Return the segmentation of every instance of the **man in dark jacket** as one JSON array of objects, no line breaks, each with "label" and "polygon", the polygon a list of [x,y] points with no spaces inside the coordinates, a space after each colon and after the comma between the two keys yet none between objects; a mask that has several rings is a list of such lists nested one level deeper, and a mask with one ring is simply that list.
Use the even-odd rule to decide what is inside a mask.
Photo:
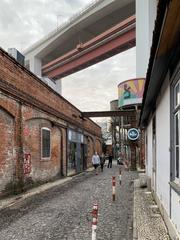
[{"label": "man in dark jacket", "polygon": [[108,168],[112,168],[112,161],[113,157],[111,153],[109,156]]}]

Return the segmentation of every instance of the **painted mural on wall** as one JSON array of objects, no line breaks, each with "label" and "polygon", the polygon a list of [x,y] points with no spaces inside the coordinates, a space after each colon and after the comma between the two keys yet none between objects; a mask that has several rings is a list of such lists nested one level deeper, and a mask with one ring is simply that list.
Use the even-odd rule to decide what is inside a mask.
[{"label": "painted mural on wall", "polygon": [[143,92],[144,92],[145,79],[133,79],[122,82],[118,86],[118,107],[122,107],[124,106],[138,104],[142,103]]}]

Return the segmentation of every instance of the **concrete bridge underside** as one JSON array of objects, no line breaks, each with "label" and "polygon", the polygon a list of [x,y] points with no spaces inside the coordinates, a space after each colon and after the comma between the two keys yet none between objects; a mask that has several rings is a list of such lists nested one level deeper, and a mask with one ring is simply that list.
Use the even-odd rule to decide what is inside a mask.
[{"label": "concrete bridge underside", "polygon": [[135,16],[132,16],[127,19],[123,21],[115,26],[96,37],[83,44],[83,43],[78,44],[75,49],[58,58],[43,66],[42,73],[50,78],[57,79],[61,78],[78,71],[88,67],[89,66],[99,62],[128,49],[135,46]]},{"label": "concrete bridge underside", "polygon": [[[98,38],[103,38],[103,34],[108,35],[108,31],[113,33],[114,29],[119,26],[127,19],[135,14],[135,0],[97,0],[73,17],[65,23],[26,50],[24,54],[26,58],[26,65],[29,66],[30,70],[39,76],[43,75],[47,75],[56,79],[60,78],[79,70],[89,66],[130,48],[135,45],[134,31],[132,28],[127,34],[127,28],[125,33],[121,36],[120,32],[125,30],[119,30],[119,37],[115,38],[118,33],[115,33],[112,40],[103,45],[103,41],[107,41],[108,37],[102,41],[96,42]],[[56,73],[52,71],[52,64],[57,60],[59,65],[63,64],[64,71],[60,72],[58,68],[53,65],[53,69]],[[62,60],[66,60],[67,55],[71,56],[72,52],[75,59],[73,63],[69,59],[65,66]],[[82,63],[80,63],[79,56],[80,54],[84,55],[81,57]],[[97,46],[92,51],[92,43]],[[98,44],[102,45],[99,49],[100,55],[98,52]],[[74,69],[72,69],[72,64],[76,65]],[[84,51],[88,52],[86,55]],[[61,61],[58,60],[62,57]],[[109,50],[107,46],[107,45],[109,45]]]}]

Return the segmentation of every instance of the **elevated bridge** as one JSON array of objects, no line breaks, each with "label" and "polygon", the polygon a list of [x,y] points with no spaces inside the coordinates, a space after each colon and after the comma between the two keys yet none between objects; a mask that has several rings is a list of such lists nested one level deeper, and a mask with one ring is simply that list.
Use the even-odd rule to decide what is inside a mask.
[{"label": "elevated bridge", "polygon": [[108,30],[94,38],[85,43],[79,43],[76,48],[67,53],[60,57],[43,66],[42,71],[43,75],[49,76],[49,77],[54,79],[61,78],[78,71],[88,67],[89,66],[99,62],[128,49],[135,46],[135,15],[125,20]]},{"label": "elevated bridge", "polygon": [[44,75],[51,77],[57,80],[60,78],[80,70],[130,48],[135,45],[135,20],[134,16],[135,12],[135,0],[96,0],[84,9],[58,28],[33,45],[24,52],[26,59],[26,65],[29,66],[30,70],[39,76]]}]

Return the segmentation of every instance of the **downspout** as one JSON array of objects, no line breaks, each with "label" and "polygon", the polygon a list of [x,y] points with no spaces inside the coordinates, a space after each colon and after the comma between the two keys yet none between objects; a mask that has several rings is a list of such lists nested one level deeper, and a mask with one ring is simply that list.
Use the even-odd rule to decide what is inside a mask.
[{"label": "downspout", "polygon": [[17,122],[17,172],[16,177],[17,175],[17,182],[14,191],[17,193],[23,192],[24,188],[24,176],[23,165],[24,161],[23,144],[23,128],[22,111],[22,102],[19,103],[19,108]]}]

